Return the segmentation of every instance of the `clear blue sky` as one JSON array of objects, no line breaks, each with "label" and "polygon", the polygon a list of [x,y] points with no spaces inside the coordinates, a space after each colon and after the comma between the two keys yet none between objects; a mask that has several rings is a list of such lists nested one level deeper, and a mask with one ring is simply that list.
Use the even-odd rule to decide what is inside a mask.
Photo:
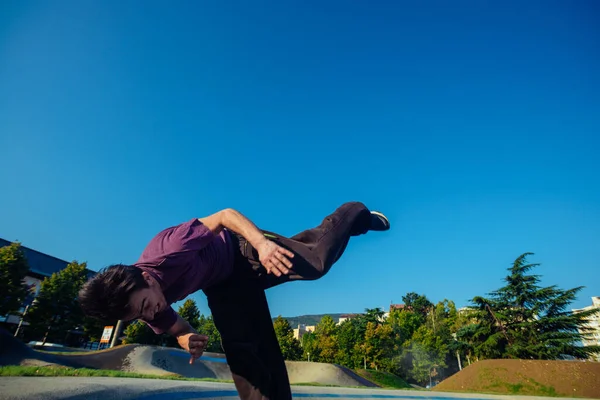
[{"label": "clear blue sky", "polygon": [[[522,252],[532,252],[544,285],[587,286],[573,307],[591,304],[590,296],[600,295],[600,52],[599,3],[594,1],[434,2],[282,1],[262,2],[34,1],[0,3],[0,166],[3,171],[0,201],[0,236],[67,260],[86,261],[94,271],[116,262],[133,263],[152,236],[165,227],[233,206],[264,228],[289,236],[314,225],[344,201],[358,200],[389,215],[394,229],[354,239],[340,262],[321,281],[287,284],[268,291],[272,314],[288,316],[313,313],[361,312],[368,307],[387,307],[410,291],[426,294],[433,302],[449,298],[462,307],[472,298],[500,287],[507,268]],[[204,313],[208,313],[204,294],[194,295]]]}]

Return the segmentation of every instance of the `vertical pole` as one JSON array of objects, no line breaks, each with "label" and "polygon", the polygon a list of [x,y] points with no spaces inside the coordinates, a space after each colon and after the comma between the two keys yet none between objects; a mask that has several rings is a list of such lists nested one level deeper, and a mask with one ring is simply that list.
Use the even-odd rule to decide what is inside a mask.
[{"label": "vertical pole", "polygon": [[[25,315],[26,315],[29,307],[29,306],[30,305],[26,306],[22,315],[16,331],[15,332],[14,337],[18,337],[18,335],[21,329]],[[8,320],[8,315],[7,318]]]},{"label": "vertical pole", "polygon": [[121,335],[121,332],[123,328],[123,321],[121,320],[120,319],[117,323],[117,324],[113,333],[113,336],[109,347],[111,348],[115,346],[118,339]]}]

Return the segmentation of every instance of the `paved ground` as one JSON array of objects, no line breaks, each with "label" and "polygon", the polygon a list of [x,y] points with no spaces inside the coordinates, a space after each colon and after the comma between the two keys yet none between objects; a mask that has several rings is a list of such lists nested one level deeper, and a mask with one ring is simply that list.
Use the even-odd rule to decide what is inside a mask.
[{"label": "paved ground", "polygon": [[[148,379],[120,378],[36,377],[0,377],[0,400],[96,400],[134,399],[141,400],[176,400],[215,399],[234,400],[239,398],[232,384],[204,382],[194,382]],[[379,399],[428,400],[483,399],[520,399],[535,400],[535,397],[478,395],[464,395],[436,392],[396,390],[353,389],[324,387],[293,387],[294,398],[329,399],[360,399],[364,400]]]}]

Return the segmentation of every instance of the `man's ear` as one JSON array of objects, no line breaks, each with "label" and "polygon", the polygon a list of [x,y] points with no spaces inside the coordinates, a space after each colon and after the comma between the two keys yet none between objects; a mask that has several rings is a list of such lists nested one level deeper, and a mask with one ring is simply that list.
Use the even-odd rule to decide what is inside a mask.
[{"label": "man's ear", "polygon": [[151,287],[156,283],[155,279],[148,273],[145,270],[144,272],[143,270],[142,275],[147,284]]}]

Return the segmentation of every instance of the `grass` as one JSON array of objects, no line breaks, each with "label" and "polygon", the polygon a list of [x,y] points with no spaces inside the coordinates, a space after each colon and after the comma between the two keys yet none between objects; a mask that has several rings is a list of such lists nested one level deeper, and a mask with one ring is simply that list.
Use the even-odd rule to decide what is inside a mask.
[{"label": "grass", "polygon": [[[187,378],[176,374],[168,375],[160,375],[144,374],[110,370],[79,368],[75,368],[60,366],[2,366],[0,369],[0,376],[29,376],[52,377],[107,377],[130,378],[160,379],[190,381],[196,381],[228,383],[233,383],[233,380],[221,380],[210,378]],[[362,376],[378,384],[384,388],[412,388],[399,377],[383,372],[359,370],[358,373]],[[342,387],[338,385],[322,384],[314,382],[307,382],[305,383],[295,383],[291,386],[309,386],[332,387]],[[374,389],[364,386],[347,386],[351,388]]]},{"label": "grass", "polygon": [[544,385],[536,381],[521,374],[517,374],[517,378],[521,381],[516,383],[505,382],[500,376],[503,376],[500,371],[507,372],[507,368],[496,368],[493,370],[485,368],[482,372],[482,376],[491,383],[484,387],[485,390],[492,390],[498,393],[507,393],[515,395],[531,395],[551,397],[555,397],[559,396],[554,387]]},{"label": "grass", "polygon": [[359,375],[364,378],[384,388],[389,389],[414,389],[409,384],[400,377],[391,373],[373,370],[368,370],[360,369],[355,371]]},{"label": "grass", "polygon": [[80,368],[76,368],[57,366],[4,366],[0,368],[0,376],[31,376],[64,377],[68,376],[79,377],[110,377],[133,378],[160,379],[194,381],[205,381],[229,383],[233,383],[233,380],[221,380],[209,378],[186,378],[175,374],[171,375],[161,375],[143,374],[110,370]]},{"label": "grass", "polygon": [[530,395],[550,397],[559,397],[559,396],[554,387],[543,385],[532,379],[528,379],[528,382],[524,383],[516,383],[514,384],[506,382],[496,382],[484,388],[495,393],[509,393],[515,395]]},{"label": "grass", "polygon": [[55,351],[35,350],[38,352],[50,355],[60,355],[69,356],[74,355],[72,356],[81,355],[88,355],[95,354],[99,351]]}]

